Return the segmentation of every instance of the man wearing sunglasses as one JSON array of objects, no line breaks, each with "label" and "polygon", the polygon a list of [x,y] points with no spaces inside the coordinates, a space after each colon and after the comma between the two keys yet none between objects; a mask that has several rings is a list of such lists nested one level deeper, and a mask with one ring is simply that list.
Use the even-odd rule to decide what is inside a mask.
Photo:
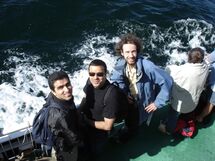
[{"label": "man wearing sunglasses", "polygon": [[83,119],[86,124],[84,129],[87,130],[83,133],[86,135],[86,144],[88,145],[90,153],[92,158],[103,149],[102,148],[106,143],[108,138],[108,134],[112,128],[113,125],[116,118],[117,113],[119,104],[118,100],[120,99],[116,89],[112,88],[107,98],[105,105],[104,104],[104,98],[107,91],[111,84],[106,78],[107,70],[106,64],[102,60],[96,59],[89,64],[88,73],[89,71],[89,78],[84,88],[84,91],[86,95],[79,107],[79,111],[82,115],[84,119]]}]

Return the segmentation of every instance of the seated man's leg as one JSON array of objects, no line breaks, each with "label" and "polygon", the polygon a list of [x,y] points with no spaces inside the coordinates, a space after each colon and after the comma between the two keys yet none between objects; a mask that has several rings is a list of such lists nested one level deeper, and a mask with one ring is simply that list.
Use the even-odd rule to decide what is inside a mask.
[{"label": "seated man's leg", "polygon": [[214,92],[211,90],[206,91],[208,92],[208,100],[207,104],[203,107],[203,111],[196,117],[196,119],[198,122],[202,122],[204,118],[210,114],[212,110],[214,105],[215,105],[215,92]]}]

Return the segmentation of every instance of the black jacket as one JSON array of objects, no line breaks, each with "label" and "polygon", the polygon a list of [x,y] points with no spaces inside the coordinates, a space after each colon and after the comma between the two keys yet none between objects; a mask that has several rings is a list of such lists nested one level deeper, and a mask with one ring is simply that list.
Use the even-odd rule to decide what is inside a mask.
[{"label": "black jacket", "polygon": [[60,100],[57,98],[51,93],[50,93],[46,101],[52,107],[49,112],[48,123],[49,126],[54,136],[54,141],[53,139],[55,151],[56,150],[66,151],[70,151],[73,147],[78,145],[80,142],[79,127],[77,111],[73,99],[69,101],[64,101]]}]

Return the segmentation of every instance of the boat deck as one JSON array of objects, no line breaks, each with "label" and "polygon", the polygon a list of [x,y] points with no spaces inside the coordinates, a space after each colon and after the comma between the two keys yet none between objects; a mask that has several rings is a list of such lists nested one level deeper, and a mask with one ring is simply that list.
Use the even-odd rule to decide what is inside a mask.
[{"label": "boat deck", "polygon": [[[163,119],[166,112],[167,114],[166,107],[155,112],[152,118],[150,126],[144,125],[140,126],[139,131],[136,136],[124,144],[120,143],[109,142],[102,153],[97,157],[96,161],[158,161],[215,161],[215,127],[214,123],[215,117],[215,112],[212,113],[210,121],[207,125],[197,124],[197,130],[195,134],[192,138],[179,137],[175,137],[161,133],[157,128],[161,119]],[[34,153],[31,152],[31,155],[25,159],[24,158],[21,160],[29,160],[52,161],[56,161],[55,157],[50,158],[46,158],[36,159]]]},{"label": "boat deck", "polygon": [[197,124],[197,131],[193,138],[176,137],[166,135],[158,131],[159,120],[163,118],[162,117],[164,112],[161,110],[156,112],[153,117],[150,126],[142,125],[136,137],[124,144],[109,143],[102,154],[98,157],[97,161],[159,161],[215,161],[215,127],[214,123],[215,117],[215,113],[212,113],[210,123],[206,126],[201,124]]}]

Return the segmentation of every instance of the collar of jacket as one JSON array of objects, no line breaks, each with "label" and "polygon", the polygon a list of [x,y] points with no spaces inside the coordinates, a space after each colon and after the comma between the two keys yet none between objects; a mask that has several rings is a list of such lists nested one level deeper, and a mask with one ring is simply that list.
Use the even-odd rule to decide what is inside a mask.
[{"label": "collar of jacket", "polygon": [[74,104],[73,97],[68,101],[58,99],[54,94],[50,92],[47,98],[46,99],[46,103],[50,105],[51,106],[56,107],[60,107],[60,108],[65,110],[72,109],[76,106]]},{"label": "collar of jacket", "polygon": [[136,66],[137,72],[137,82],[142,78],[144,73],[143,74],[144,71],[143,66],[142,62],[143,63],[142,61],[144,58],[140,56],[137,58]]}]

